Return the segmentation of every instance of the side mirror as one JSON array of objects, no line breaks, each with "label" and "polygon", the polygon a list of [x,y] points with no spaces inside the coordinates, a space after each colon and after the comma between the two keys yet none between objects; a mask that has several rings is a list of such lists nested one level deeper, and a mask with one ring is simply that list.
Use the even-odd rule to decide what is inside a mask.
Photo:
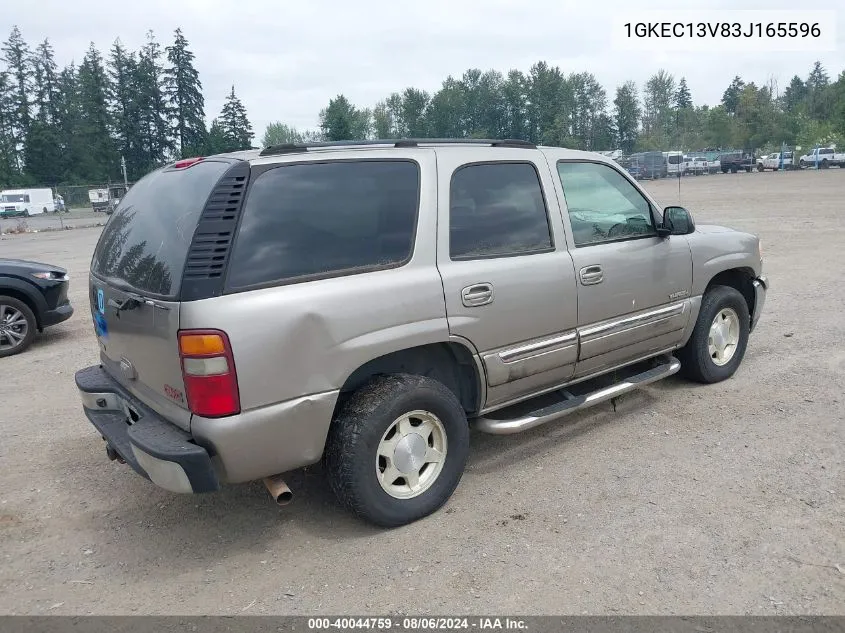
[{"label": "side mirror", "polygon": [[690,213],[685,208],[678,206],[669,206],[664,209],[662,231],[658,231],[659,234],[665,235],[686,235],[694,232],[695,228],[694,222]]}]

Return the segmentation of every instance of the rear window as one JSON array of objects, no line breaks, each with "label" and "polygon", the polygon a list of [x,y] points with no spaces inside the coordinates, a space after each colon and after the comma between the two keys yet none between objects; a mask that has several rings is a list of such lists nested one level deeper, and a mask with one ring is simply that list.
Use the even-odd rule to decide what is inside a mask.
[{"label": "rear window", "polygon": [[671,164],[676,165],[681,163],[682,161],[682,156],[678,155],[670,155],[668,158],[668,163]]},{"label": "rear window", "polygon": [[827,148],[828,149],[823,149],[819,150],[819,154],[833,154],[835,150],[831,149]]},{"label": "rear window", "polygon": [[183,170],[158,170],[143,178],[129,189],[104,229],[95,251],[92,263],[92,272],[107,280],[117,281],[139,292],[169,298],[178,295],[182,274],[191,242],[202,208],[219,179],[230,168],[230,163],[217,161],[203,161]]},{"label": "rear window", "polygon": [[258,176],[250,187],[232,257],[227,280],[228,287],[234,289],[301,279],[346,274],[396,266],[409,260],[413,249],[419,193],[419,169],[415,162],[403,160],[384,161],[352,161],[296,164],[276,167]]}]

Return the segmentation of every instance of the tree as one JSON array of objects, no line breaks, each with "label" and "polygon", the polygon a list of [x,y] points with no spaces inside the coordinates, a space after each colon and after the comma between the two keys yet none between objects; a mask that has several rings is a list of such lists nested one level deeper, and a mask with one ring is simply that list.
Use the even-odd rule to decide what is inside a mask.
[{"label": "tree", "polygon": [[735,114],[739,103],[740,94],[745,86],[745,82],[738,76],[735,76],[728,88],[723,92],[722,103],[726,112],[730,114]]},{"label": "tree", "polygon": [[625,153],[633,153],[638,137],[641,112],[636,84],[632,81],[628,81],[617,88],[614,104],[614,115],[616,131],[618,136],[619,146]]},{"label": "tree", "polygon": [[29,96],[32,82],[31,52],[18,27],[14,25],[8,40],[2,44],[3,60],[7,66],[8,78],[7,98],[11,99],[12,107],[10,113],[9,130],[11,134],[11,159],[15,170],[19,174],[23,169],[23,157],[24,145],[31,121]]},{"label": "tree", "polygon": [[279,122],[268,124],[262,139],[262,147],[268,147],[276,145],[289,144],[298,144],[310,142],[315,142],[321,140],[319,133],[311,130],[301,131],[292,126]]},{"label": "tree", "polygon": [[169,65],[163,72],[163,86],[166,99],[170,107],[171,134],[180,158],[200,153],[205,146],[206,138],[204,99],[199,75],[193,64],[194,54],[188,49],[188,41],[177,27],[174,38],[174,45],[165,48]]},{"label": "tree", "polygon": [[644,90],[643,133],[646,138],[650,148],[657,149],[668,147],[674,140],[674,119],[672,112],[675,94],[675,85],[674,76],[661,69],[646,82]]},{"label": "tree", "polygon": [[244,105],[236,95],[233,85],[229,94],[226,99],[219,118],[219,125],[226,142],[226,151],[236,151],[250,148],[254,134]]},{"label": "tree", "polygon": [[15,115],[15,103],[13,91],[8,73],[0,71],[0,187],[17,183],[20,176],[17,166],[16,146],[14,125]]},{"label": "tree", "polygon": [[828,89],[830,83],[828,75],[824,68],[819,61],[816,61],[809,75],[806,83],[807,93],[806,97],[808,114],[817,120],[823,120],[828,118],[831,104]]},{"label": "tree", "polygon": [[79,140],[86,149],[74,158],[78,163],[81,176],[89,180],[104,181],[119,174],[119,159],[111,133],[113,123],[108,104],[111,99],[111,88],[101,55],[92,42],[81,63],[77,74],[79,114],[80,119],[77,134]]},{"label": "tree", "polygon": [[808,91],[806,86],[799,76],[794,75],[784,92],[782,99],[785,110],[792,113],[797,112],[799,108],[805,103]]},{"label": "tree", "polygon": [[550,66],[541,60],[530,68],[527,80],[528,85],[527,100],[528,140],[537,143],[555,143],[566,145],[570,135],[569,120],[573,105],[572,92],[559,68]]},{"label": "tree", "polygon": [[161,48],[156,40],[152,31],[148,31],[146,43],[139,52],[135,79],[137,95],[139,126],[141,137],[141,162],[132,168],[139,174],[143,174],[164,161],[172,146],[168,124],[169,116],[166,97],[163,88],[163,69],[161,63]]},{"label": "tree", "polygon": [[675,106],[678,110],[692,107],[692,101],[691,94],[686,81],[685,77],[682,77],[679,82],[677,90],[675,93]]},{"label": "tree", "polygon": [[323,135],[327,141],[352,140],[364,139],[368,136],[371,125],[371,114],[369,110],[355,108],[344,95],[340,94],[335,99],[331,99],[327,107],[320,112],[320,127]]},{"label": "tree", "polygon": [[207,137],[207,145],[206,154],[211,155],[223,153],[231,151],[230,144],[222,125],[217,117],[212,122]]},{"label": "tree", "polygon": [[465,136],[462,122],[465,117],[465,93],[459,82],[449,75],[442,85],[440,90],[435,93],[429,105],[427,113],[428,129],[432,137],[451,138],[460,138]]},{"label": "tree", "polygon": [[33,81],[35,88],[35,115],[30,125],[26,140],[24,155],[25,170],[28,178],[36,183],[55,184],[61,180],[61,139],[58,127],[60,119],[59,112],[61,97],[58,82],[58,71],[52,47],[46,38],[37,48],[32,61],[33,71]]},{"label": "tree", "polygon": [[114,43],[111,53],[109,74],[112,88],[110,96],[110,111],[113,123],[117,148],[126,161],[128,170],[132,172],[134,178],[137,174],[137,167],[146,165],[149,158],[145,155],[138,96],[138,63],[134,53],[126,51],[118,38]]},{"label": "tree", "polygon": [[510,70],[502,87],[502,133],[505,138],[528,140],[527,108],[528,104],[528,86],[526,78],[520,70]]}]

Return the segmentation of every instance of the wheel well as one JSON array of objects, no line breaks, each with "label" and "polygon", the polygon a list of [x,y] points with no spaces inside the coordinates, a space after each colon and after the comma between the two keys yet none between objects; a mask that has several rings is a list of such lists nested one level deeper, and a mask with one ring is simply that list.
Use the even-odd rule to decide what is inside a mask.
[{"label": "wheel well", "polygon": [[745,299],[750,314],[754,314],[755,298],[754,288],[752,283],[755,276],[753,270],[748,268],[738,268],[724,271],[717,274],[708,284],[705,293],[712,287],[716,285],[720,285],[732,287],[739,291]]},{"label": "wheel well", "polygon": [[0,297],[5,296],[17,299],[26,304],[34,314],[39,332],[42,328],[41,319],[38,308],[29,296],[25,293],[15,289],[9,288],[0,288]]},{"label": "wheel well", "polygon": [[374,376],[404,373],[425,376],[439,381],[453,392],[468,414],[476,413],[480,408],[480,377],[472,353],[463,345],[456,343],[436,343],[397,351],[372,360],[355,370],[344,383],[335,410],[335,415],[351,394]]}]

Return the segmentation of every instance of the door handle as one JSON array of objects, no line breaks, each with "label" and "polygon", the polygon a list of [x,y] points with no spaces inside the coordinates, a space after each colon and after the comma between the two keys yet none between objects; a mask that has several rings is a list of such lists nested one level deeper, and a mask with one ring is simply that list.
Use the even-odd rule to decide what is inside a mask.
[{"label": "door handle", "polygon": [[469,285],[461,290],[462,302],[465,307],[476,307],[492,303],[493,299],[493,288],[491,284],[487,283]]},{"label": "door handle", "polygon": [[600,283],[603,281],[603,272],[601,266],[597,265],[593,265],[582,268],[579,273],[581,282],[584,285],[592,285]]}]

